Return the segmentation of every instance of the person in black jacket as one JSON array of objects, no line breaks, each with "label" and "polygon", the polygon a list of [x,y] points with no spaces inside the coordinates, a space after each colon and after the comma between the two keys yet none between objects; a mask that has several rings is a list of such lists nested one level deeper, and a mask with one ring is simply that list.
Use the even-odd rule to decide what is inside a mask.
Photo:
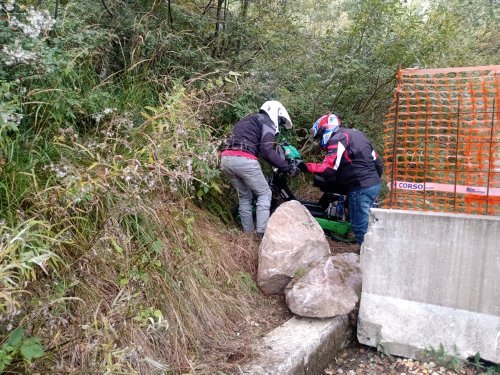
[{"label": "person in black jacket", "polygon": [[322,149],[326,151],[326,155],[322,163],[306,163],[307,171],[320,174],[329,179],[335,179],[338,184],[348,196],[351,227],[358,243],[362,244],[368,228],[369,218],[369,210],[378,196],[381,187],[380,180],[383,170],[382,162],[375,151],[369,138],[361,130],[343,128],[338,116],[334,114],[328,114],[321,117],[316,121],[311,129],[311,135],[318,140]]},{"label": "person in black jacket", "polygon": [[[293,126],[288,112],[279,101],[265,101],[258,113],[249,115],[237,122],[233,129],[232,133],[226,141],[221,156],[221,168],[237,191],[239,202],[239,212],[244,232],[252,233],[255,231],[261,239],[263,235],[269,218],[272,193],[259,164],[258,157],[261,156],[274,167],[293,175],[299,172],[294,165],[289,165],[282,156],[278,154],[274,147],[275,143],[275,137],[281,125],[289,129]],[[253,195],[257,196],[256,209],[256,222],[254,227],[252,208]]]}]

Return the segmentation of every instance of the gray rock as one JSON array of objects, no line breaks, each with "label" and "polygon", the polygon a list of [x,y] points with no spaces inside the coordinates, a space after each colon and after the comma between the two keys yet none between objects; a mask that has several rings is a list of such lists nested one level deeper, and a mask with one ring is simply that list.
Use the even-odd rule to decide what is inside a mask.
[{"label": "gray rock", "polygon": [[352,253],[347,253],[325,258],[312,267],[300,278],[291,282],[285,289],[286,302],[290,310],[298,316],[321,318],[333,317],[348,314],[354,309],[359,299],[361,291],[361,272],[359,262],[359,255]]},{"label": "gray rock", "polygon": [[307,268],[311,264],[316,262],[330,255],[329,245],[320,226],[305,207],[297,201],[289,201],[280,205],[270,218],[262,241],[259,250],[259,257],[257,279],[257,283],[263,293],[268,295],[281,293],[285,287],[296,273]]}]

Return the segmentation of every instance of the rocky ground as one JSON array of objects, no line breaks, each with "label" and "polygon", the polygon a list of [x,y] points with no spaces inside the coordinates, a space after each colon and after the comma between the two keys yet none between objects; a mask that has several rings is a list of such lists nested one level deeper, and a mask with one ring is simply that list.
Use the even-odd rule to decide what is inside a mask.
[{"label": "rocky ground", "polygon": [[[355,375],[411,375],[415,374],[444,375],[458,374],[462,375],[483,374],[489,375],[500,374],[500,366],[487,365],[481,362],[470,361],[464,364],[454,358],[441,358],[437,355],[426,360],[419,361],[387,355],[379,352],[374,348],[362,345],[354,339],[350,346],[335,356],[320,375],[334,375],[338,374]],[[293,316],[288,309],[282,296],[272,296],[270,300],[270,304],[265,311],[261,311],[261,315],[250,318],[244,325],[246,329],[242,327],[242,331],[250,335],[261,334],[265,334]],[[347,244],[329,240],[332,253],[337,254],[348,252],[354,252],[359,254],[359,246],[355,244]],[[228,358],[228,362],[238,362],[246,357],[252,356],[252,353],[244,351],[236,351],[236,358]],[[357,317],[357,309],[349,315],[351,325],[355,331]]]},{"label": "rocky ground", "polygon": [[500,374],[500,366],[496,366],[473,360],[466,363],[461,363],[457,358],[441,358],[437,357],[419,361],[410,359],[386,355],[376,351],[376,349],[353,342],[348,348],[337,355],[323,372],[324,375],[335,375],[339,374],[352,375],[383,375],[387,374],[404,375],[411,375],[416,374],[421,375],[445,375],[460,374],[464,375],[481,374],[493,375],[494,374]]}]

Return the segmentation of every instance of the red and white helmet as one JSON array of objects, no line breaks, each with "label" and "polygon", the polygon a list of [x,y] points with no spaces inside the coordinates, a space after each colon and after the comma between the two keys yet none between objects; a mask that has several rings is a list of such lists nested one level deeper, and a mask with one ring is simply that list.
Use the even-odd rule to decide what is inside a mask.
[{"label": "red and white helmet", "polygon": [[328,114],[319,118],[314,124],[310,130],[311,136],[315,139],[321,139],[320,146],[323,148],[327,146],[327,143],[331,136],[337,132],[341,126],[341,122],[339,117],[334,114]]}]

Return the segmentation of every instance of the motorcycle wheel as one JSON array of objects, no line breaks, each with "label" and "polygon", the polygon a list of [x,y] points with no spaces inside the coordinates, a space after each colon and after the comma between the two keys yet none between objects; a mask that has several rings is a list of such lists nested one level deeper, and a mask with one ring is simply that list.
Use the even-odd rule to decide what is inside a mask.
[{"label": "motorcycle wheel", "polygon": [[324,230],[325,235],[329,238],[335,241],[344,243],[353,244],[357,242],[355,238],[351,237],[353,233],[349,233],[345,236],[340,235],[328,230]]}]

